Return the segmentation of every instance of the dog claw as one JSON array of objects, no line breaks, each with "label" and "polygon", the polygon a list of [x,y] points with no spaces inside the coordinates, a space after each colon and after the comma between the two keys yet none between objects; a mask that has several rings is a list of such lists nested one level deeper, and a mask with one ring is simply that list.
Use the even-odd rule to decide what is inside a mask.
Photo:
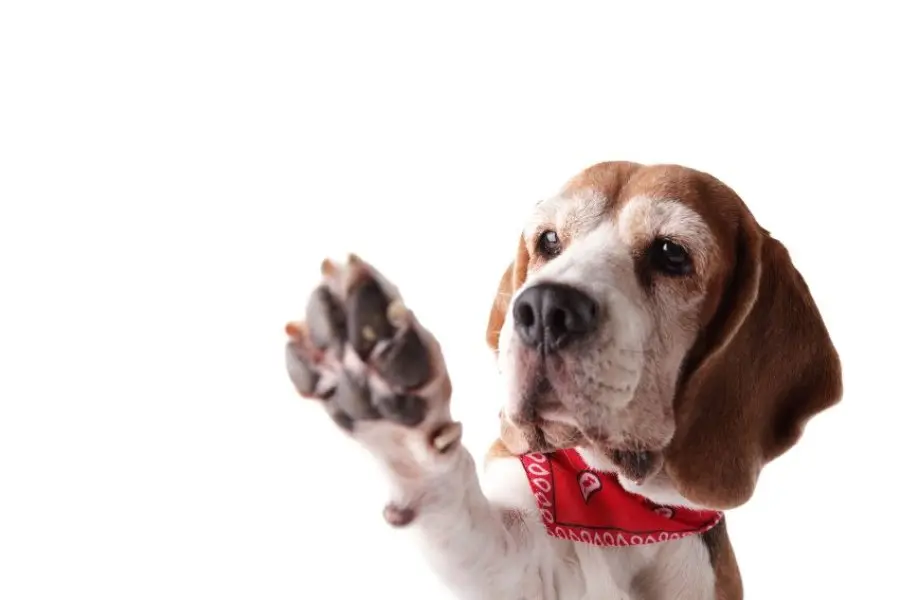
[{"label": "dog claw", "polygon": [[338,268],[332,260],[327,258],[322,261],[320,268],[320,271],[323,277],[328,278],[333,278],[337,276]]},{"label": "dog claw", "polygon": [[384,518],[389,525],[396,527],[402,527],[410,524],[414,519],[416,515],[415,511],[409,507],[401,507],[391,503],[386,505],[383,511]]},{"label": "dog claw", "polygon": [[395,327],[399,329],[407,325],[409,320],[410,312],[401,300],[394,300],[389,304],[386,315],[389,322]]},{"label": "dog claw", "polygon": [[438,429],[432,436],[431,444],[438,453],[444,453],[453,447],[456,443],[460,441],[462,434],[462,427],[460,423],[456,422],[452,422],[445,425]]},{"label": "dog claw", "polygon": [[306,334],[306,329],[305,325],[301,322],[293,321],[289,322],[285,325],[285,332],[288,336],[290,338],[295,340],[300,339]]}]

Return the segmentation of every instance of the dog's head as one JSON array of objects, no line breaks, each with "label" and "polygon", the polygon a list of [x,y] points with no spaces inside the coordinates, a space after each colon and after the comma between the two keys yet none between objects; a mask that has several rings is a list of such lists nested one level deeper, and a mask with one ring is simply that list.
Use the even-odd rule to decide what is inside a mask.
[{"label": "dog's head", "polygon": [[578,446],[600,466],[610,465],[633,484],[663,482],[692,504],[723,509],[743,504],[751,495],[762,467],[796,443],[808,418],[839,401],[842,388],[839,359],[809,291],[784,247],[759,226],[737,194],[712,176],[678,166],[644,166],[632,163],[601,163],[579,174],[557,196],[537,204],[520,238],[514,260],[502,278],[490,316],[487,334],[510,392],[503,411],[503,439],[514,453]]}]

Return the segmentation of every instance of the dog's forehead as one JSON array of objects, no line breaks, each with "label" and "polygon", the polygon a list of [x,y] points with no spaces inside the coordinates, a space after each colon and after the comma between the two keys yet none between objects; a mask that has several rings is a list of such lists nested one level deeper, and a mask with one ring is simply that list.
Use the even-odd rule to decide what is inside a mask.
[{"label": "dog's forehead", "polygon": [[536,233],[541,229],[552,228],[565,238],[573,238],[592,229],[610,215],[606,212],[609,204],[606,198],[601,195],[585,191],[586,193],[560,194],[541,201],[535,207],[525,227],[525,232]]},{"label": "dog's forehead", "polygon": [[713,235],[705,214],[708,208],[704,194],[702,174],[676,166],[660,166],[646,167],[630,163],[602,163],[583,172],[568,182],[558,195],[537,203],[525,231],[535,232],[541,228],[553,227],[565,238],[576,238],[604,222],[614,222],[622,239],[629,243],[643,242],[647,236],[661,235],[695,243],[713,243]]}]

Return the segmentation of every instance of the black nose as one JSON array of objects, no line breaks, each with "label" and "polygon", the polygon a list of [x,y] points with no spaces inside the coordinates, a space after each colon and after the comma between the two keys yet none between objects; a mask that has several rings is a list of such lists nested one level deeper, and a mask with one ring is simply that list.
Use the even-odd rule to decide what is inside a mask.
[{"label": "black nose", "polygon": [[590,332],[596,325],[598,318],[598,306],[590,297],[570,286],[555,284],[538,284],[522,292],[516,300],[513,310],[515,328],[523,342],[532,347],[539,348],[546,353],[551,353],[561,348],[568,343]]}]

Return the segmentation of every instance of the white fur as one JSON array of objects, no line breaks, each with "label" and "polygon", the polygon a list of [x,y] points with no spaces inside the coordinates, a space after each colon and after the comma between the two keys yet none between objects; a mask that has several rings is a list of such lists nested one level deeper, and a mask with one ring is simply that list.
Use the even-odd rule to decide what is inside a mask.
[{"label": "white fur", "polygon": [[425,477],[395,482],[405,497],[416,496],[418,514],[411,527],[424,553],[439,576],[461,599],[482,600],[583,600],[589,599],[642,600],[713,600],[714,580],[708,554],[699,536],[640,547],[607,548],[557,539],[548,535],[535,509],[535,504],[520,462],[514,458],[490,460],[485,468],[484,492],[479,484],[472,456],[460,445]]}]

